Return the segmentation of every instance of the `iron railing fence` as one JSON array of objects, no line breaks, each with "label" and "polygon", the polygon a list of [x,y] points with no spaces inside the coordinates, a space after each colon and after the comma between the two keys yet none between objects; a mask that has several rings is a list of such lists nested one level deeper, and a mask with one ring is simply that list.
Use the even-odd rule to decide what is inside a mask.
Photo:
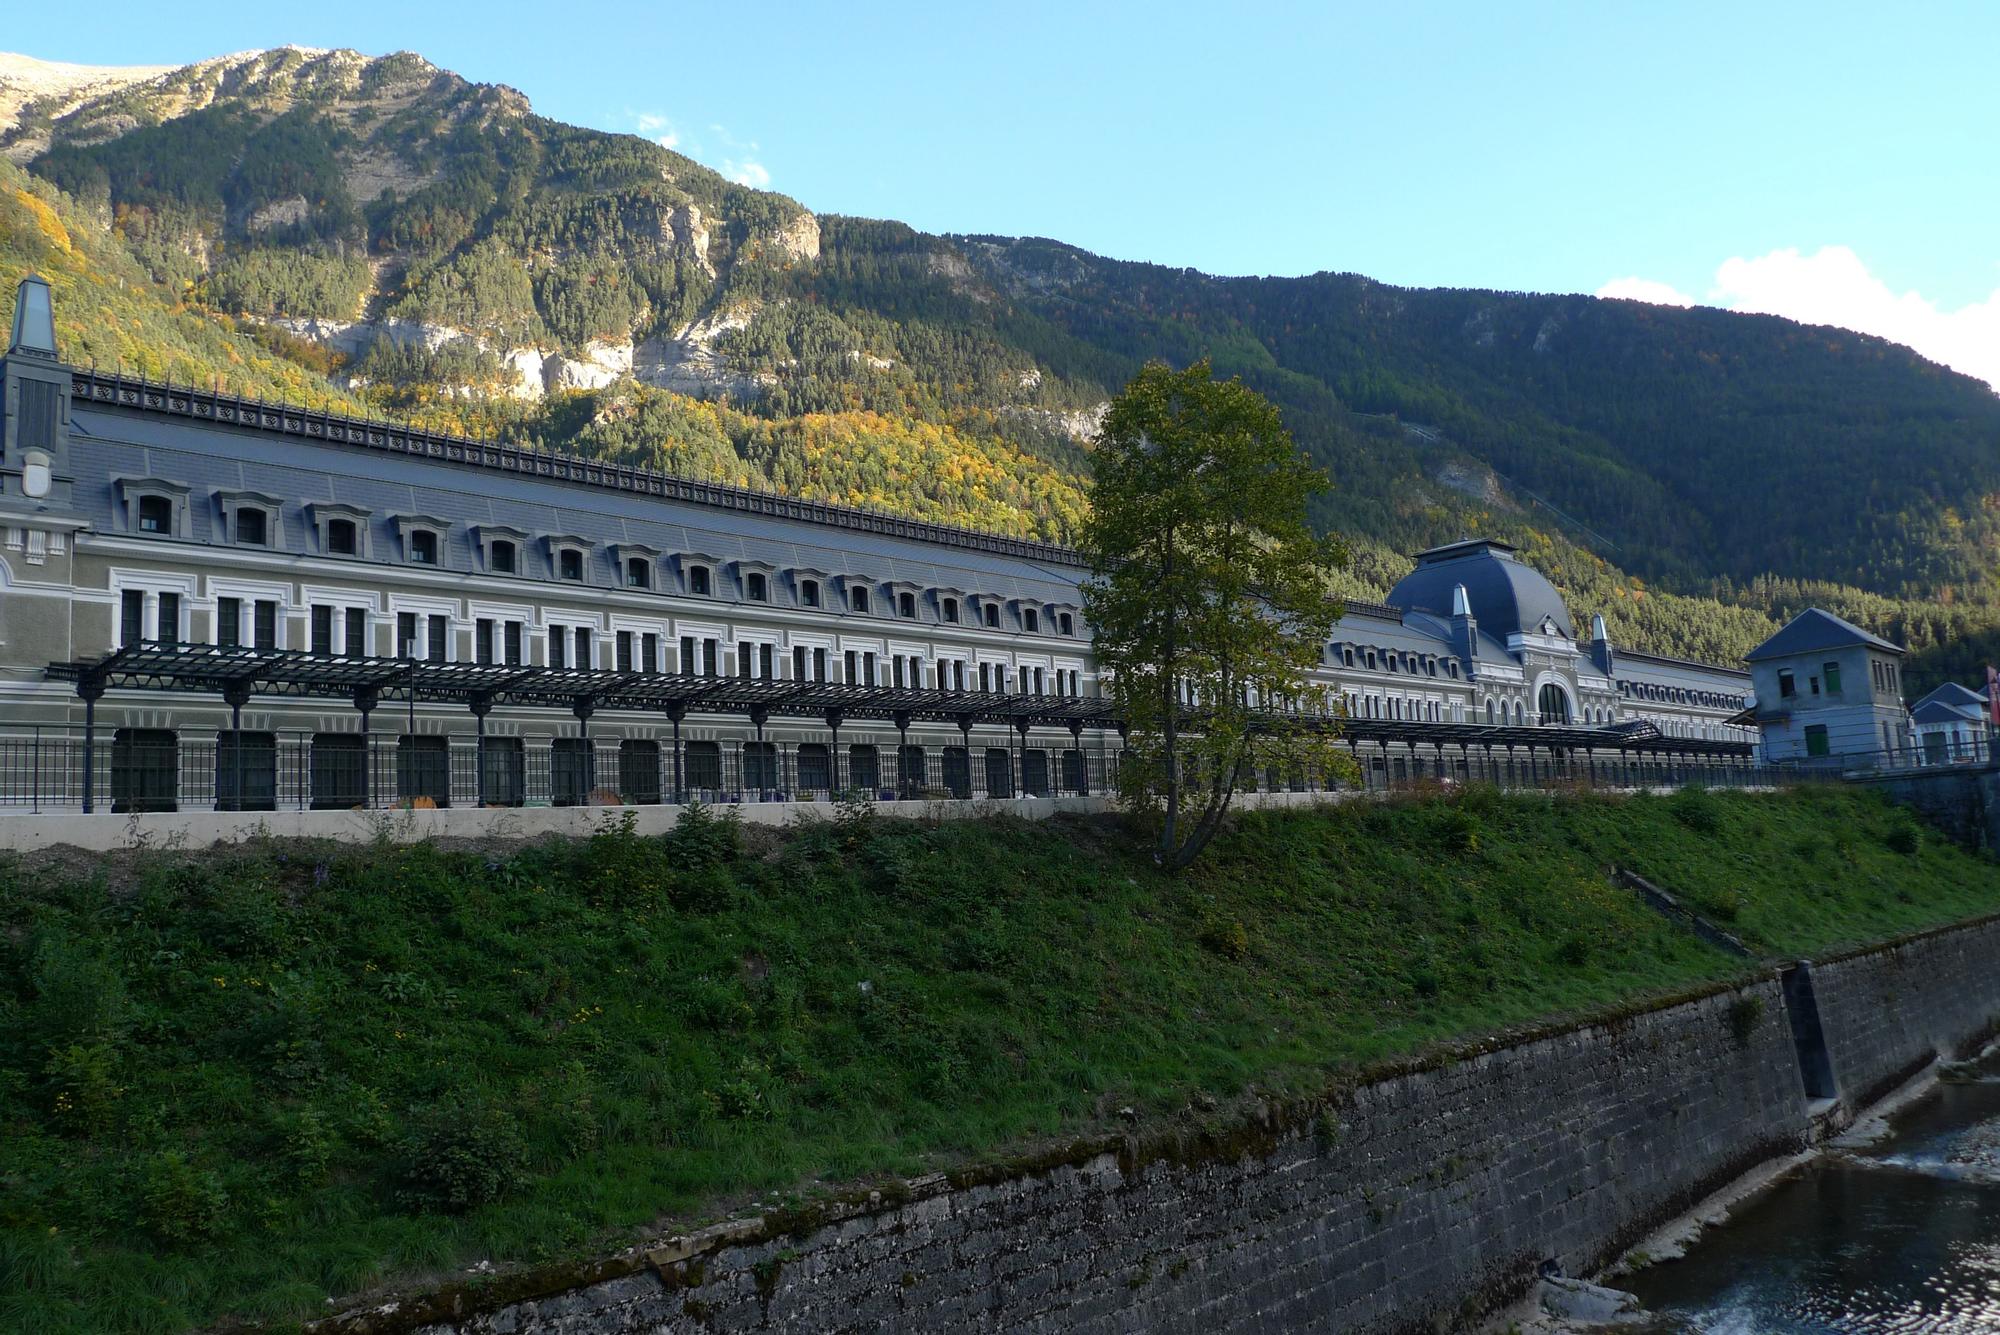
[{"label": "iron railing fence", "polygon": [[[92,810],[120,812],[204,809],[254,811],[410,807],[619,805],[695,801],[722,804],[831,801],[849,792],[877,801],[995,801],[1019,797],[1104,796],[1116,791],[1119,756],[1115,743],[1034,737],[940,745],[828,732],[823,740],[659,737],[354,733],[98,728],[88,742],[74,725],[0,726],[0,810],[80,809],[88,786]],[[1330,775],[1315,768],[1264,767],[1249,776],[1244,788],[1260,792],[1395,791],[1425,785],[1489,783],[1508,788],[1750,787],[1839,778],[1840,768],[1759,765],[1745,761],[1645,753],[1514,753],[1421,745],[1397,749],[1364,745],[1350,749],[1354,770]]]},{"label": "iron railing fence", "polygon": [[1829,768],[1848,773],[1899,771],[1992,765],[1996,758],[1992,737],[1983,733],[1965,737],[1955,737],[1945,733],[1934,733],[1922,737],[1914,744],[1861,752],[1850,752],[1824,757],[1812,757],[1793,763],[1806,768]]}]

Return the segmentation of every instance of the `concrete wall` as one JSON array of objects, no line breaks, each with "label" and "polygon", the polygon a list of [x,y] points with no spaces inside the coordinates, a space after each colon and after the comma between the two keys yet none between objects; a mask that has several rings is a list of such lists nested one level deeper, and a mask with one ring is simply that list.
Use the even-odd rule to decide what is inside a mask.
[{"label": "concrete wall", "polygon": [[1841,1099],[1852,1110],[1875,1100],[1938,1056],[1961,1056],[1990,1034],[2000,1017],[2000,917],[1969,926],[1924,934],[1893,945],[1822,962],[1813,967],[1814,988]]},{"label": "concrete wall", "polygon": [[441,1292],[428,1301],[321,1323],[324,1331],[426,1330],[521,1335],[675,1330],[792,1331],[965,1328],[1084,1332],[1446,1329],[1521,1294],[1544,1259],[1582,1274],[1756,1162],[1798,1148],[1809,1133],[1800,1079],[1778,985],[1765,981],[1617,1021],[1559,1033],[1374,1080],[1318,1109],[1286,1110],[1231,1138],[1078,1147],[1042,1165],[914,1183],[906,1198],[733,1223],[577,1274],[517,1277],[496,1293]]},{"label": "concrete wall", "polygon": [[[426,810],[321,810],[238,813],[201,810],[123,815],[72,811],[0,812],[0,850],[27,851],[64,845],[97,852],[139,847],[202,847],[254,838],[321,838],[360,844],[382,839],[402,844],[434,839],[530,839],[547,835],[588,836],[606,821],[632,814],[638,834],[659,834],[671,829],[684,809],[676,804],[642,806],[465,808]],[[872,808],[880,816],[925,820],[984,818],[999,815],[1038,820],[1063,812],[1105,812],[1118,809],[1117,799],[1106,797],[1058,797],[993,800],[878,802]],[[734,808],[747,824],[782,825],[800,820],[833,819],[839,808],[829,801],[746,803]],[[1239,811],[1348,801],[1362,794],[1352,792],[1240,793],[1231,805]]]}]

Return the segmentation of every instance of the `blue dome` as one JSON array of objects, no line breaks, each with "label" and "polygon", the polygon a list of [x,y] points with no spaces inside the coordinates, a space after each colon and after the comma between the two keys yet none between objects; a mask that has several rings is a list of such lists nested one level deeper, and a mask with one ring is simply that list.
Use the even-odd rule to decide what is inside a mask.
[{"label": "blue dome", "polygon": [[1431,549],[1419,554],[1417,567],[1394,587],[1386,598],[1388,604],[1406,612],[1422,612],[1448,619],[1452,616],[1454,588],[1465,586],[1471,612],[1481,631],[1503,641],[1525,628],[1532,631],[1548,618],[1566,638],[1575,639],[1573,623],[1560,595],[1545,577],[1520,561],[1509,544],[1492,540],[1473,540]]}]

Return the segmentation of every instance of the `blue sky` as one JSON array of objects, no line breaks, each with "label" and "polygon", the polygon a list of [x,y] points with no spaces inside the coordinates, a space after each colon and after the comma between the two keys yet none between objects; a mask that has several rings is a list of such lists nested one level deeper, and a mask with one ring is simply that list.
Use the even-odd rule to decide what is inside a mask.
[{"label": "blue sky", "polygon": [[85,24],[49,4],[14,6],[0,44],[40,58],[96,63],[170,63],[285,42],[383,52],[407,47],[474,80],[507,82],[558,119],[674,139],[681,151],[819,210],[898,218],[928,230],[1048,235],[1106,254],[1237,274],[1352,270],[1395,283],[1617,293],[1769,310],[1884,332],[1990,379],[2000,379],[2000,79],[2000,6],[1807,5],[1057,5],[427,5],[411,3],[129,5],[100,0]]}]

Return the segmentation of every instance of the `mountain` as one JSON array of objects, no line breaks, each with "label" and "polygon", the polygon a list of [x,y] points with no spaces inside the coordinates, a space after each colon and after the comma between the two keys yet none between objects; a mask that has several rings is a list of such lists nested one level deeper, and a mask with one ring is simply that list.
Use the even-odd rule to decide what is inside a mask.
[{"label": "mountain", "polygon": [[[1400,553],[1477,531],[1513,538],[1583,608],[1605,610],[1620,641],[1660,651],[1733,658],[1807,601],[1922,645],[2000,624],[2000,397],[1883,340],[1776,319],[1568,296],[1395,288],[1352,274],[1242,279],[1105,259],[1050,240],[923,234],[893,222],[816,216],[793,199],[744,187],[645,139],[580,129],[539,117],[515,89],[470,83],[415,56],[280,48],[165,70],[118,71],[0,59],[0,268],[57,267],[71,357],[724,478],[1060,539],[1081,517],[1088,443],[1103,402],[1148,358],[1209,359],[1275,399],[1301,444],[1337,481],[1317,517],[1353,539],[1352,592],[1379,595],[1409,564]],[[56,259],[46,214],[74,247]]]}]

